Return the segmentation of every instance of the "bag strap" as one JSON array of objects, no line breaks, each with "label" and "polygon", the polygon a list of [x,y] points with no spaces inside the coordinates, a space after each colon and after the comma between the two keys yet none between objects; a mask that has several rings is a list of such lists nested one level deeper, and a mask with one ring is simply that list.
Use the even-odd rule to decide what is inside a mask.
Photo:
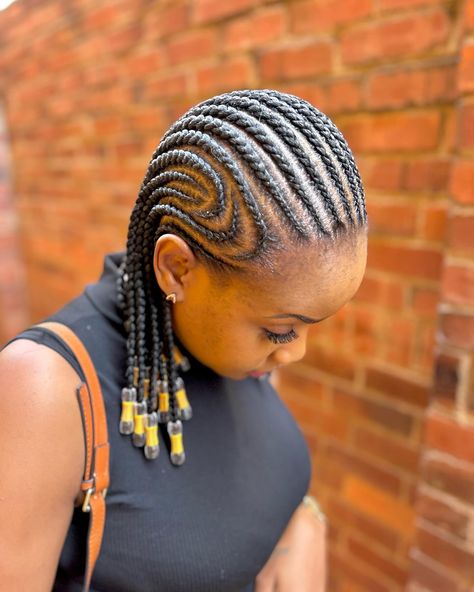
[{"label": "bag strap", "polygon": [[85,443],[85,467],[80,490],[84,493],[82,508],[83,512],[90,512],[87,546],[86,564],[83,588],[83,592],[89,591],[92,574],[100,550],[105,522],[106,509],[105,499],[109,482],[109,444],[105,409],[100,384],[92,362],[86,348],[78,337],[69,327],[57,322],[44,322],[36,326],[54,333],[67,345],[75,356],[82,369],[85,380],[77,388],[77,393],[81,408],[83,420]]}]

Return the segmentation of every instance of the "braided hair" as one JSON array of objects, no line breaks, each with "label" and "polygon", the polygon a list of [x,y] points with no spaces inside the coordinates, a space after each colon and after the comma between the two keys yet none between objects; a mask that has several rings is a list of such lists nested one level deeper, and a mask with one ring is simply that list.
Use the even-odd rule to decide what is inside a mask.
[{"label": "braided hair", "polygon": [[332,239],[365,226],[367,222],[363,187],[353,156],[343,136],[330,119],[311,105],[298,97],[270,90],[247,90],[228,93],[204,101],[191,109],[170,127],[152,156],[130,219],[126,254],[119,280],[119,295],[128,327],[126,386],[122,392],[121,433],[132,434],[134,445],[145,446],[145,456],[153,459],[158,453],[157,422],[167,423],[172,445],[171,458],[176,465],[184,462],[181,420],[192,416],[180,374],[185,363],[174,344],[170,304],[157,285],[153,268],[154,247],[158,238],[165,233],[176,234],[189,244],[196,256],[220,271],[244,272],[252,264],[269,265],[276,252],[286,244],[317,239]]}]

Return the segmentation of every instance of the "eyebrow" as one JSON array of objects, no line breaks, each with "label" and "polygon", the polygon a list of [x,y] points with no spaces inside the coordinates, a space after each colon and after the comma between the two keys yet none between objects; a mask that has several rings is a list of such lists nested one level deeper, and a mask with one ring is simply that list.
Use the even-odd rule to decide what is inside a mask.
[{"label": "eyebrow", "polygon": [[307,324],[315,324],[325,319],[313,319],[302,315],[291,313],[283,313],[274,315],[266,318],[273,318],[277,319],[290,317],[295,318]]}]

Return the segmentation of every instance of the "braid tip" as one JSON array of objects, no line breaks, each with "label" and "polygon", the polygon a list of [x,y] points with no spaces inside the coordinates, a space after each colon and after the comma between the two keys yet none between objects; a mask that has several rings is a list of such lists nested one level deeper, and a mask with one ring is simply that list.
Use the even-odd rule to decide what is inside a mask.
[{"label": "braid tip", "polygon": [[137,393],[135,387],[128,388],[126,387],[122,389],[122,403],[121,416],[119,426],[120,433],[124,435],[129,435],[133,433],[134,429],[134,414],[136,398]]},{"label": "braid tip", "polygon": [[185,461],[185,454],[183,445],[182,428],[182,424],[180,420],[168,422],[167,427],[171,442],[171,448],[170,457],[172,464],[178,466],[182,465]]},{"label": "braid tip", "polygon": [[132,442],[135,447],[143,447],[146,442],[145,425],[146,403],[143,401],[135,403],[134,428],[132,438]]},{"label": "braid tip", "polygon": [[158,417],[156,412],[149,413],[147,416],[145,427],[146,443],[145,441],[144,451],[145,457],[150,460],[153,460],[157,458],[159,454],[158,427]]}]

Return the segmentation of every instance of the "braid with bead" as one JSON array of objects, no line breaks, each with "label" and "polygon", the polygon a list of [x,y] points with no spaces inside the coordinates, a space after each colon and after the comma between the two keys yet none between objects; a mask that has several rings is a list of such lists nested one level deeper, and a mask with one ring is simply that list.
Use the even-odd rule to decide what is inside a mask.
[{"label": "braid with bead", "polygon": [[353,156],[343,136],[328,117],[301,98],[271,90],[243,90],[214,97],[192,108],[172,125],[162,139],[151,159],[130,219],[125,260],[121,267],[118,285],[118,300],[123,310],[128,332],[126,386],[122,392],[121,433],[133,435],[134,445],[143,446],[146,458],[156,458],[159,450],[157,424],[166,422],[171,441],[171,461],[179,466],[185,459],[182,441],[182,420],[192,417],[181,374],[186,363],[175,347],[170,303],[158,287],[153,270],[154,247],[159,237],[166,233],[176,234],[186,241],[197,256],[219,271],[245,272],[249,262],[269,265],[274,254],[287,242],[332,239],[365,226],[367,222],[363,187]]}]

